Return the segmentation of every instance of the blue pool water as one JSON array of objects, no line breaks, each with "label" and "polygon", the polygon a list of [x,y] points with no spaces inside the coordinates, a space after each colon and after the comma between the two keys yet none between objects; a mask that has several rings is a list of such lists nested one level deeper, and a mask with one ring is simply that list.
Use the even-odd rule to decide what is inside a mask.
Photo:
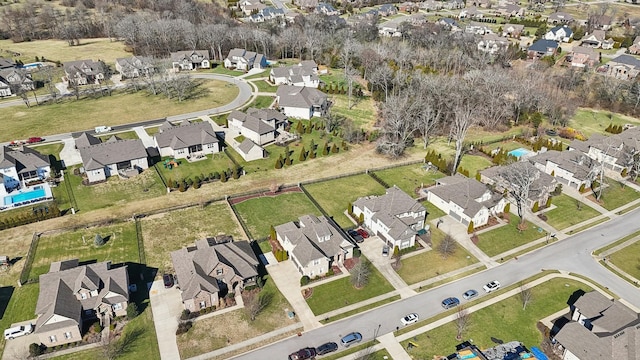
[{"label": "blue pool water", "polygon": [[9,195],[4,198],[4,205],[11,205],[11,204],[23,202],[39,198],[46,197],[46,193],[44,187],[36,187],[29,191],[25,192],[21,192],[14,195]]},{"label": "blue pool water", "polygon": [[519,158],[524,155],[528,154],[530,151],[526,149],[522,148],[518,148],[508,152],[508,155],[515,156],[513,157]]}]

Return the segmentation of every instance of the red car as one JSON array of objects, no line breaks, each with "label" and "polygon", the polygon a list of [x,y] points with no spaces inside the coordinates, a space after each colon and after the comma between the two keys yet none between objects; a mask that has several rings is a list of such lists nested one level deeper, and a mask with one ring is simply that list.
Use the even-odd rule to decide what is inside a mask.
[{"label": "red car", "polygon": [[306,360],[313,359],[316,357],[317,353],[316,354],[316,349],[311,347],[307,347],[299,350],[289,355],[289,360]]},{"label": "red car", "polygon": [[365,239],[369,237],[369,233],[366,230],[362,229],[357,229],[358,234],[360,234],[364,239],[365,237]]},{"label": "red car", "polygon": [[31,144],[38,143],[44,141],[44,138],[38,137],[30,137],[27,141],[27,143]]}]

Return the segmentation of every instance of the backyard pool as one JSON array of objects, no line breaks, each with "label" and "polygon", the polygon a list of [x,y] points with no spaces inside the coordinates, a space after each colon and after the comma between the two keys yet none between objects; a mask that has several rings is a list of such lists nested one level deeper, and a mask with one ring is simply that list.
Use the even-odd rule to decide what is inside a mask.
[{"label": "backyard pool", "polygon": [[19,190],[17,193],[5,196],[4,201],[4,205],[11,205],[17,203],[25,202],[37,199],[46,197],[46,192],[43,186],[38,186],[33,188],[25,190]]},{"label": "backyard pool", "polygon": [[526,154],[530,153],[530,151],[524,148],[517,148],[519,149],[515,149],[508,152],[509,153],[507,154],[515,157],[519,159],[521,157]]}]

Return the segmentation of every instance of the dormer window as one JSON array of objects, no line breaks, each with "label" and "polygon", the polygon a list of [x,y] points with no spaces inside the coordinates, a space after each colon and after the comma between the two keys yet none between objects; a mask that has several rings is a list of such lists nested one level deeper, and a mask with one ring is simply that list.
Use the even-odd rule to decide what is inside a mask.
[{"label": "dormer window", "polygon": [[91,297],[99,296],[98,295],[98,291],[96,290],[91,291]]},{"label": "dormer window", "polygon": [[87,293],[84,292],[80,294],[82,299],[83,299],[83,300],[88,298],[88,297]]},{"label": "dormer window", "polygon": [[216,270],[216,275],[221,275],[223,274],[223,270],[224,269],[220,268]]}]

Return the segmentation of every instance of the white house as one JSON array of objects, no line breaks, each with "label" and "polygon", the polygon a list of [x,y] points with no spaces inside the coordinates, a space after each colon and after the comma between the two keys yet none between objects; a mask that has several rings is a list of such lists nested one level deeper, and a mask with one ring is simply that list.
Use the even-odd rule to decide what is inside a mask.
[{"label": "white house", "polygon": [[282,112],[287,116],[292,117],[306,119],[310,119],[314,116],[324,116],[330,106],[326,94],[314,88],[293,86],[289,85],[280,85],[276,93],[276,101]]},{"label": "white house", "polygon": [[[141,171],[148,168],[148,155],[142,140],[138,139],[132,140],[121,140],[114,136],[105,142],[100,142],[100,140],[87,133],[83,133],[82,136],[76,139],[76,146],[80,153],[83,165],[83,169],[90,183],[106,180],[110,176],[120,175],[124,177],[129,177],[137,174]],[[87,146],[84,139],[90,139],[90,144]]]},{"label": "white house", "polygon": [[31,74],[23,69],[7,68],[9,69],[0,69],[0,97],[13,95],[17,90],[26,91],[34,90],[34,83],[32,79]]},{"label": "white house", "polygon": [[588,175],[594,169],[595,161],[579,151],[564,151],[548,150],[526,159],[539,169],[550,175],[553,175],[564,186],[568,186],[575,189],[579,189],[583,184],[586,189],[592,185]]},{"label": "white house", "polygon": [[573,37],[573,32],[568,26],[564,25],[562,26],[557,26],[552,28],[544,35],[544,39],[549,40],[560,42],[569,42]]},{"label": "white house", "polygon": [[189,158],[193,156],[212,154],[220,152],[221,150],[219,141],[212,126],[209,122],[196,122],[192,123],[184,122],[179,126],[175,126],[167,121],[160,127],[160,131],[154,137],[155,144],[159,151],[161,156],[171,156],[175,158]]},{"label": "white house", "polygon": [[232,111],[228,116],[228,122],[229,128],[235,130],[258,145],[264,145],[276,140],[277,132],[284,130],[288,122],[287,117],[278,111],[271,109],[260,109],[250,108],[246,114],[236,110]]},{"label": "white house", "polygon": [[426,208],[397,187],[395,186],[386,190],[386,195],[365,197],[357,199],[353,204],[353,215],[358,218],[363,213],[364,225],[369,229],[389,246],[402,249],[414,246],[416,237],[419,230],[423,229],[426,216]]},{"label": "white house", "polygon": [[238,48],[233,48],[229,53],[227,57],[225,58],[224,63],[225,68],[233,68],[239,70],[247,71],[254,68],[259,69],[263,69],[267,67],[267,61],[264,55],[259,53],[253,52]]},{"label": "white house", "polygon": [[599,162],[604,162],[604,167],[619,173],[626,167],[624,160],[624,150],[625,146],[634,149],[640,149],[640,127],[635,127],[607,137],[597,134],[592,135],[587,141],[574,140],[570,143],[569,148],[580,151],[592,159]]},{"label": "white house", "polygon": [[172,66],[174,70],[194,70],[204,68],[211,68],[209,53],[207,50],[192,50],[190,51],[185,51],[171,52],[170,57],[172,62]]},{"label": "white house", "polygon": [[506,37],[501,37],[495,34],[490,33],[483,35],[481,39],[478,43],[478,50],[492,54],[494,54],[502,49],[506,49],[509,45],[509,41]]},{"label": "white house", "polygon": [[312,60],[305,60],[296,65],[282,67],[272,68],[270,72],[270,81],[276,85],[281,85],[285,84],[288,85],[309,87],[316,88],[318,87],[320,81],[317,75],[318,73],[318,65]]},{"label": "white house", "polygon": [[[26,186],[31,182],[44,180],[50,177],[51,173],[49,158],[30,148],[26,147],[19,149],[14,149],[4,146],[0,147],[0,183],[4,186],[0,186],[0,196],[5,195],[13,191]],[[0,202],[0,206],[8,205]]]},{"label": "white house", "polygon": [[537,201],[539,206],[545,205],[550,195],[550,193],[554,191],[557,185],[557,181],[554,177],[538,168],[529,162],[521,161],[509,164],[491,167],[480,171],[481,177],[480,181],[491,186],[495,191],[504,193],[519,189],[522,184],[518,182],[511,182],[511,178],[504,175],[507,172],[518,172],[534,180],[529,184],[528,197],[524,203],[524,207],[532,208]]},{"label": "white house", "polygon": [[607,39],[606,34],[604,30],[595,30],[591,33],[586,35],[582,38],[582,46],[605,49],[605,50],[613,48],[614,42],[611,38]]},{"label": "white house", "polygon": [[139,56],[133,56],[128,58],[117,58],[115,66],[116,71],[121,74],[122,78],[135,78],[155,72],[155,66],[154,66],[151,58]]},{"label": "white house", "polygon": [[249,138],[245,138],[235,149],[243,158],[246,161],[251,161],[261,159],[267,156],[266,152],[264,148],[256,144],[251,140]]}]

